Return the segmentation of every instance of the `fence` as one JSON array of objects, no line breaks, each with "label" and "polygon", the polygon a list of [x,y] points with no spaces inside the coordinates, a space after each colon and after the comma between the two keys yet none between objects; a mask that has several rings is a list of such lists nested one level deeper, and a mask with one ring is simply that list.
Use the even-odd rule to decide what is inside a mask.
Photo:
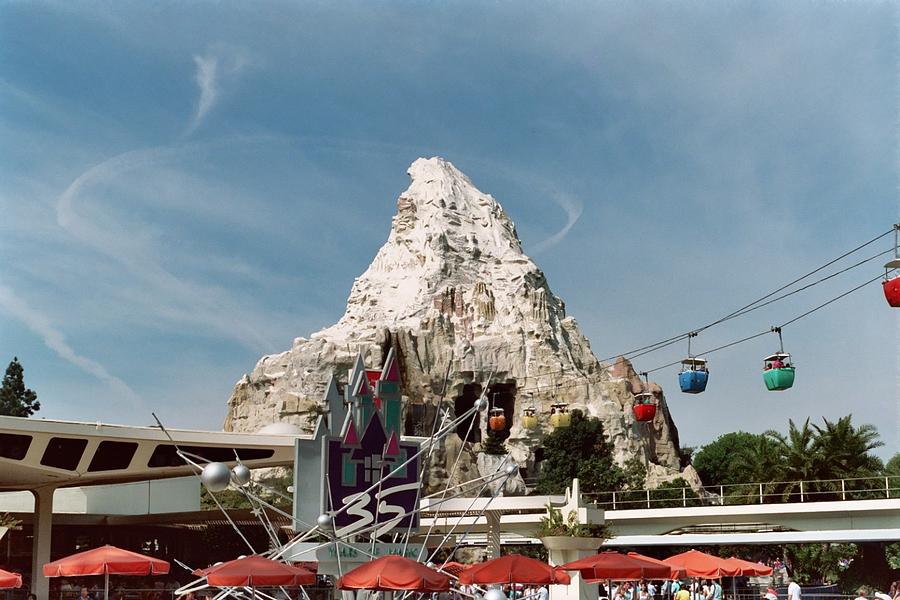
[{"label": "fence", "polygon": [[584,497],[609,510],[702,506],[788,503],[900,498],[900,476],[880,476],[876,477],[799,481],[779,481],[704,487],[698,490],[688,487],[585,493]]}]

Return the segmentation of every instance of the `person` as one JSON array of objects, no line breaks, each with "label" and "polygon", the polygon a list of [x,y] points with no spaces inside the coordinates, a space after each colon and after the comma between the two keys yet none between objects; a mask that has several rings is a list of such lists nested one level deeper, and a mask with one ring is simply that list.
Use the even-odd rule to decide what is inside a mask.
[{"label": "person", "polygon": [[671,594],[673,595],[678,593],[682,588],[681,582],[678,580],[674,580],[671,584]]},{"label": "person", "polygon": [[537,595],[538,600],[549,600],[549,591],[546,585],[539,587]]},{"label": "person", "polygon": [[893,600],[893,598],[889,595],[885,593],[877,591],[873,593],[873,597],[879,600]]},{"label": "person", "polygon": [[722,600],[722,587],[719,582],[715,580],[711,580],[707,597],[710,600]]},{"label": "person", "polygon": [[900,581],[895,581],[892,585],[892,590],[891,595],[894,599],[895,600],[900,600]]},{"label": "person", "polygon": [[649,593],[646,582],[641,582],[638,592],[638,597],[637,595],[638,600],[650,600]]},{"label": "person", "polygon": [[37,596],[33,593],[29,593],[26,597],[26,600],[37,600]]},{"label": "person", "polygon": [[650,580],[646,585],[648,596],[650,600],[654,600],[656,596],[657,592],[657,587]]},{"label": "person", "polygon": [[89,589],[85,586],[81,586],[80,591],[79,600],[89,600],[87,599],[94,600],[94,595],[90,594]]},{"label": "person", "polygon": [[801,600],[802,593],[802,589],[796,582],[792,576],[787,577],[789,583],[787,593],[787,600]]},{"label": "person", "polygon": [[867,600],[867,589],[864,587],[860,587],[857,591],[858,596],[857,596],[856,600]]},{"label": "person", "polygon": [[684,587],[679,587],[678,591],[675,593],[674,600],[691,600],[691,595],[689,591]]},{"label": "person", "polygon": [[661,585],[660,593],[665,600],[669,600],[672,592],[671,581],[669,580],[664,580]]},{"label": "person", "polygon": [[765,599],[768,600],[778,600],[778,598],[777,593],[774,588],[770,587],[769,587],[764,595]]},{"label": "person", "polygon": [[777,357],[773,362],[772,364],[772,368],[775,369],[779,369],[784,368],[784,364],[781,358]]}]

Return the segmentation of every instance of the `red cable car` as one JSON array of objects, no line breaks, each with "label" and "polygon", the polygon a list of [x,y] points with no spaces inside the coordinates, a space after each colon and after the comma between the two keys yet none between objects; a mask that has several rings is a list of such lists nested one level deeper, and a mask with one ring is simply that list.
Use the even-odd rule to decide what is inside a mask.
[{"label": "red cable car", "polygon": [[891,307],[900,308],[900,275],[895,274],[894,278],[890,276],[892,272],[900,268],[900,246],[898,246],[898,231],[900,231],[900,224],[894,224],[894,231],[895,237],[894,252],[895,256],[892,260],[885,264],[885,277],[883,283],[883,289],[886,300]]},{"label": "red cable car", "polygon": [[506,428],[506,419],[504,409],[496,407],[490,410],[489,415],[489,425],[490,429],[497,432],[502,431]]},{"label": "red cable car", "polygon": [[657,409],[654,394],[649,391],[648,373],[641,373],[645,378],[645,385],[643,389],[640,393],[636,394],[633,407],[633,413],[636,421],[641,422],[648,422],[653,420],[656,414]]}]

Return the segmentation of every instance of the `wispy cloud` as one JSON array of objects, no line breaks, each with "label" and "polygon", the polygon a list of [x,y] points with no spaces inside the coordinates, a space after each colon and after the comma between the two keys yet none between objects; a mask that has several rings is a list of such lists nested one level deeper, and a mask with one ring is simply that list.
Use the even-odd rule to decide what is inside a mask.
[{"label": "wispy cloud", "polygon": [[10,288],[6,286],[0,285],[0,308],[23,323],[31,330],[42,338],[46,346],[55,352],[58,356],[107,384],[115,392],[128,400],[136,407],[142,404],[140,396],[121,379],[113,375],[101,364],[96,361],[78,354],[66,340],[64,334],[54,326],[45,315],[31,306]]},{"label": "wispy cloud", "polygon": [[130,275],[136,278],[153,291],[152,311],[161,319],[201,325],[257,351],[268,347],[267,340],[257,325],[254,312],[243,307],[229,294],[220,288],[182,279],[163,267],[156,257],[158,253],[146,239],[145,233],[118,219],[115,210],[105,210],[95,219],[88,210],[78,210],[78,199],[86,200],[92,186],[108,184],[129,176],[138,170],[149,171],[173,160],[184,160],[187,154],[199,152],[210,144],[189,144],[170,148],[154,148],[124,153],[111,158],[89,169],[76,178],[58,198],[56,212],[58,224],[81,242],[124,266]]},{"label": "wispy cloud", "polygon": [[539,242],[532,247],[531,252],[536,254],[544,251],[556,245],[565,239],[569,232],[579,219],[583,212],[583,205],[580,200],[563,192],[555,191],[552,195],[553,200],[561,207],[566,215],[566,223],[559,231]]},{"label": "wispy cloud", "polygon": [[246,51],[229,46],[215,45],[202,54],[192,55],[196,70],[194,79],[199,89],[199,96],[196,104],[196,108],[185,135],[192,133],[201,123],[218,102],[224,78],[228,78],[237,74],[251,62]]},{"label": "wispy cloud", "polygon": [[216,77],[218,66],[218,58],[214,56],[203,56],[195,55],[193,58],[197,68],[195,79],[200,90],[200,94],[194,119],[195,124],[203,119],[212,107],[216,99],[218,92]]}]

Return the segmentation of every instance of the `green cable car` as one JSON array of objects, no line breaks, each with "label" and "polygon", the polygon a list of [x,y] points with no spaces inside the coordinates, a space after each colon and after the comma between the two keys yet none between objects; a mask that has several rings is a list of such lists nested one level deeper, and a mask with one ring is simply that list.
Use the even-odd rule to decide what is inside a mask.
[{"label": "green cable car", "polygon": [[772,326],[771,331],[778,334],[780,350],[764,359],[763,376],[768,391],[782,391],[792,387],[795,379],[795,368],[792,362],[790,354],[784,352],[781,328]]},{"label": "green cable car", "polygon": [[790,354],[782,352],[778,352],[765,358],[763,375],[766,386],[769,391],[782,391],[792,387],[795,379],[795,368],[792,363]]}]

